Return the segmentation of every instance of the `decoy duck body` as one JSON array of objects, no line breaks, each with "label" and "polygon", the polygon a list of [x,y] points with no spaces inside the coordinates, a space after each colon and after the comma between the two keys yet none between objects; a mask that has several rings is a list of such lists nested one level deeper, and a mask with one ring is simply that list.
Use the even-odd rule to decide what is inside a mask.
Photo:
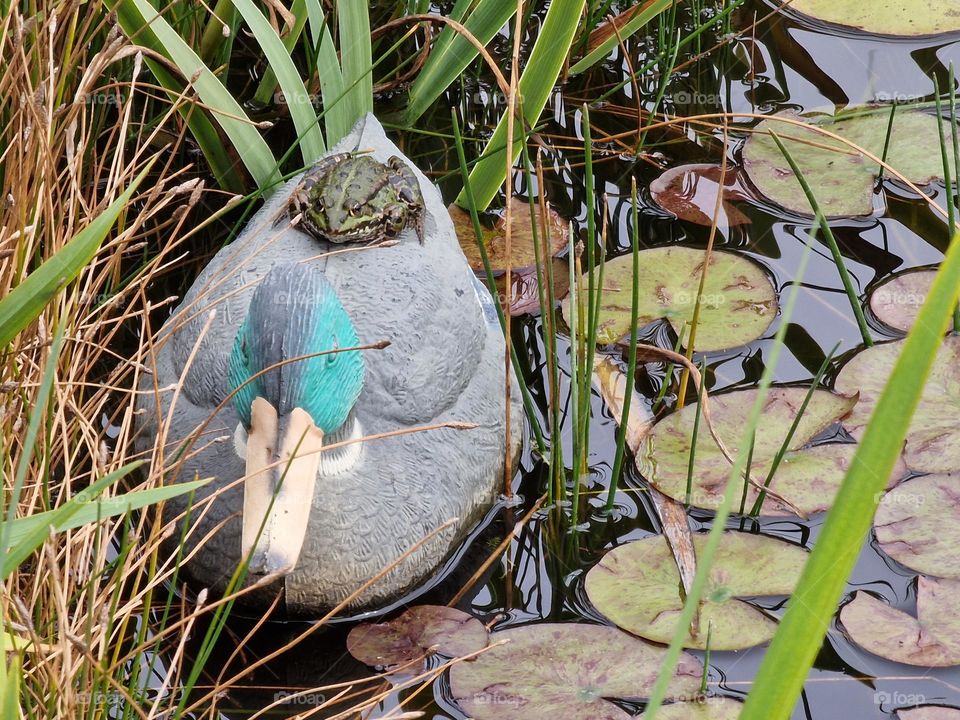
[{"label": "decoy duck body", "polygon": [[[163,519],[181,521],[189,507],[182,574],[191,586],[222,594],[243,557],[250,556],[246,584],[277,574],[278,580],[245,595],[242,604],[260,610],[283,590],[283,608],[290,615],[314,615],[335,606],[450,520],[454,520],[347,605],[352,610],[381,607],[428,580],[493,503],[502,484],[505,442],[519,455],[521,412],[514,385],[510,436],[505,433],[503,339],[488,292],[477,283],[462,254],[437,188],[405,161],[374,118],[367,116],[318,167],[337,168],[337,182],[308,173],[277,190],[236,241],[216,254],[156,337],[152,372],[140,382],[137,443],[163,466],[168,482],[214,477],[194,498],[167,501]],[[350,206],[331,229],[325,216],[313,215],[300,227],[314,187],[325,191],[324,202]],[[397,236],[392,246],[345,246],[338,227],[359,241]],[[361,167],[353,168],[342,159],[355,147],[373,149]],[[413,431],[419,427],[458,422],[476,424],[474,428]],[[390,344],[382,349],[351,349],[384,341]],[[169,542],[180,543],[182,524]],[[393,173],[384,179],[373,164]],[[381,184],[369,193],[371,175]]]}]

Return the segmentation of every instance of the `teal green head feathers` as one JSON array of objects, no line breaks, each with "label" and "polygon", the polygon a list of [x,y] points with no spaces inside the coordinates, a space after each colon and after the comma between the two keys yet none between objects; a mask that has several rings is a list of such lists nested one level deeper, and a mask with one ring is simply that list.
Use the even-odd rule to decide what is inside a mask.
[{"label": "teal green head feathers", "polygon": [[268,401],[282,419],[296,408],[304,409],[325,434],[333,433],[345,422],[362,389],[364,366],[362,354],[356,350],[329,352],[359,345],[359,340],[350,318],[330,284],[319,270],[305,264],[280,264],[271,269],[254,292],[245,318],[236,336],[229,362],[229,386],[236,392],[233,398],[234,405],[246,429],[250,428],[252,403],[258,395]]}]

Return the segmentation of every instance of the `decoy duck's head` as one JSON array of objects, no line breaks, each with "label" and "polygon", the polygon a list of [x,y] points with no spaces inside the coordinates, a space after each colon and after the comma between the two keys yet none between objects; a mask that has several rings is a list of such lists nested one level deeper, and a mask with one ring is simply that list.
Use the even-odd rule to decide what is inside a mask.
[{"label": "decoy duck's head", "polygon": [[325,435],[333,434],[343,426],[363,387],[364,365],[359,346],[358,335],[334,290],[321,271],[303,264],[274,265],[254,291],[246,315],[236,335],[229,362],[229,383],[245,439],[242,443],[246,462],[240,555],[249,559],[248,570],[259,575],[287,574],[296,566],[308,528]]},{"label": "decoy duck's head", "polygon": [[274,266],[255,289],[245,318],[235,338],[229,365],[229,381],[231,389],[237,389],[232,401],[246,429],[251,427],[253,400],[259,396],[271,404],[281,419],[297,408],[304,410],[323,433],[328,435],[338,430],[347,418],[362,388],[364,371],[363,357],[359,350],[343,350],[359,346],[359,341],[351,320],[332,287],[321,271],[307,265],[290,263]]}]

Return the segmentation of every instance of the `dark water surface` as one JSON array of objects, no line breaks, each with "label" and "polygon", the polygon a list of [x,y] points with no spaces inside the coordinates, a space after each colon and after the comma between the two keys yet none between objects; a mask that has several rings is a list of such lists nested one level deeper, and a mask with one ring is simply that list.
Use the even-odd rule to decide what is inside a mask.
[{"label": "dark water surface", "polygon": [[[890,102],[932,98],[934,73],[945,89],[949,62],[960,65],[960,49],[954,36],[911,40],[870,37],[783,15],[688,68],[667,87],[668,109],[677,115],[709,112],[772,113],[782,109],[825,110],[873,101]],[[590,438],[587,526],[578,536],[558,536],[545,510],[516,534],[507,565],[499,562],[461,607],[500,627],[543,620],[605,622],[587,600],[582,586],[584,573],[611,547],[658,532],[658,522],[642,481],[630,466],[618,496],[616,518],[608,519],[598,513],[609,482],[615,447],[615,422],[595,393]],[[866,720],[895,717],[894,710],[920,702],[960,706],[960,669],[928,670],[888,662],[853,645],[834,624],[792,717],[819,720]],[[945,223],[911,192],[885,182],[873,216],[831,223],[860,296],[889,274],[940,262],[947,237]],[[861,347],[861,338],[828,248],[818,243],[803,281],[803,290],[776,372],[777,383],[809,382],[833,345],[839,344],[828,383],[846,356]],[[243,717],[283,693],[369,674],[345,654],[343,642],[346,628],[320,630],[298,647],[254,674],[248,692],[232,693],[221,705],[227,717]],[[767,267],[781,292],[793,279],[811,222],[760,203],[739,203],[752,224],[719,231],[716,247],[734,249]],[[605,244],[610,256],[630,251],[630,177],[643,189],[661,170],[633,154],[596,155],[595,186],[608,196],[609,233]],[[521,517],[544,489],[544,468],[527,448],[515,486],[524,503],[494,511],[490,524],[456,561],[447,585],[455,590],[505,533],[505,519]],[[915,574],[883,556],[871,543],[864,549],[848,585],[847,597],[860,588],[871,591],[895,607],[911,611],[915,603]],[[545,189],[552,204],[586,237],[581,151],[553,150],[545,153]],[[712,392],[755,385],[771,349],[778,319],[761,339],[746,346],[706,355],[708,386]],[[711,654],[710,689],[715,694],[744,698],[766,650],[762,648]],[[647,247],[676,244],[705,247],[709,229],[671,219],[644,194],[640,242]],[[539,317],[514,319],[514,339],[527,350],[528,385],[545,413],[543,330]],[[581,147],[579,107],[569,91],[545,110],[547,144]],[[413,134],[401,138],[404,148],[419,164],[439,177],[456,167],[450,148]],[[273,623],[239,651],[237,669],[272,651],[307,625]],[[806,522],[772,519],[746,525],[808,548],[815,542],[823,517]],[[445,678],[403,707],[436,719],[466,717],[451,703]],[[450,104],[461,106],[477,134],[492,112],[472,101],[483,82],[465,79],[464,94],[450,94]],[[663,165],[720,160],[719,154],[685,143],[656,147]],[[594,137],[635,128],[636,122],[601,107],[593,109]],[[662,363],[638,368],[636,388],[648,407],[664,380]],[[598,84],[617,82],[624,70],[616,58],[582,85],[583,98],[596,97]],[[246,628],[239,622],[217,649],[211,668],[219,668],[236,650]],[[754,1],[737,13],[734,31],[771,11],[772,5]],[[675,339],[663,324],[643,330],[643,339],[671,348]],[[627,110],[637,104],[629,86],[609,99]],[[450,117],[443,111],[422,121],[446,132]],[[307,711],[319,698],[285,705],[283,715]],[[710,513],[693,511],[695,531],[710,528]],[[775,616],[782,614],[783,598],[760,601]],[[460,187],[456,180],[440,181],[450,202]],[[393,696],[372,717],[380,717],[398,704]],[[657,88],[640,83],[648,107]],[[644,64],[643,45],[637,42],[634,68]],[[892,338],[875,322],[872,328],[876,340]],[[568,338],[560,335],[558,346],[566,364]],[[563,439],[569,459],[570,427],[563,427]],[[756,121],[741,117],[732,125],[750,126]],[[432,591],[434,600],[449,597],[442,589]],[[939,204],[947,200],[942,186],[936,189]],[[739,151],[734,143],[728,157],[735,162]],[[521,194],[527,190],[519,177],[515,185]],[[732,518],[729,527],[741,528],[741,520]],[[704,49],[717,39],[704,37]]]}]

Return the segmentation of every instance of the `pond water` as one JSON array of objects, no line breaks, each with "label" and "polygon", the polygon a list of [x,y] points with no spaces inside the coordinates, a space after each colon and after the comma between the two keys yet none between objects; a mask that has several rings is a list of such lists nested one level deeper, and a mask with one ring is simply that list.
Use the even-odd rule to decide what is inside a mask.
[{"label": "pond water", "polygon": [[[667,109],[680,116],[707,112],[770,113],[785,109],[825,110],[872,101],[890,102],[932,98],[934,73],[945,88],[949,63],[960,65],[960,48],[952,38],[895,39],[866,36],[792,16],[778,16],[691,65],[666,88]],[[541,621],[606,622],[589,603],[583,589],[584,574],[609,548],[659,532],[659,523],[643,481],[628,463],[613,519],[599,513],[613,466],[616,425],[601,398],[593,391],[586,524],[576,536],[559,533],[548,509],[541,510],[517,532],[506,558],[485,575],[459,607],[498,627]],[[595,160],[595,185],[606,197],[608,257],[630,252],[630,178],[636,176],[641,193],[640,243],[644,248],[675,244],[705,248],[710,229],[673,219],[653,202],[645,189],[664,167],[690,162],[717,162],[720,155],[689,142],[656,143],[651,157],[636,156],[602,137],[636,129],[634,92],[629,85],[591,112],[599,147]],[[921,702],[960,706],[960,669],[930,670],[888,662],[853,645],[834,624],[792,717],[819,720],[894,718],[894,710]],[[891,273],[939,263],[948,238],[944,222],[910,191],[886,182],[873,217],[835,221],[832,225],[860,297]],[[827,245],[818,241],[802,284],[802,292],[776,372],[777,383],[809,383],[832,346],[839,345],[826,382],[829,386],[841,363],[863,343]],[[555,97],[545,114],[545,191],[552,205],[586,237],[579,98],[592,98],[624,77],[620,58],[608,61],[603,70]],[[345,653],[343,626],[318,630],[292,650],[267,663],[248,679],[248,691],[233,692],[219,703],[225,717],[240,718],[287,693],[370,674]],[[811,223],[759,201],[736,206],[750,218],[750,225],[719,229],[715,247],[733,249],[766,267],[781,292],[793,279]],[[496,509],[473,545],[452,561],[446,584],[410,602],[448,599],[515,521],[524,515],[543,491],[546,471],[527,445],[515,485],[521,504]],[[858,589],[870,590],[898,609],[915,609],[915,574],[891,561],[871,543],[865,546],[847,589],[847,598]],[[769,355],[779,318],[760,339],[745,346],[694,358],[706,362],[708,388],[712,393],[755,385]],[[310,627],[302,623],[272,623],[238,648],[249,627],[232,623],[208,667],[242,669]],[[711,693],[743,698],[765,652],[761,647],[737,652],[714,652],[710,657],[709,684]],[[422,168],[434,171],[449,202],[460,188],[458,179],[442,178],[456,168],[452,150],[435,139],[411,133],[400,137],[401,146]],[[514,341],[527,351],[527,384],[546,413],[543,325],[539,317],[525,316],[513,320]],[[745,522],[733,517],[728,526],[771,534],[810,549],[824,518],[818,515],[805,522],[776,519]],[[451,701],[446,679],[404,704],[405,710],[422,710],[431,718],[465,718]],[[469,132],[480,132],[496,114],[470,100],[484,81],[467,79],[464,96],[450,95],[450,103],[465,110]],[[639,366],[636,388],[648,408],[665,380],[663,363]],[[734,32],[769,13],[773,5],[749,1],[734,15]],[[675,338],[664,324],[644,328],[641,339],[672,348]],[[306,711],[321,698],[310,696],[278,707],[271,717]],[[694,531],[709,529],[711,513],[692,510]],[[424,123],[445,132],[450,118],[442,111]],[[782,614],[783,598],[758,602],[774,616]],[[379,717],[397,706],[397,696],[389,696],[372,716]],[[645,44],[634,42],[633,67],[643,66]],[[870,327],[876,341],[895,337],[874,321]],[[748,127],[756,121],[741,117],[730,124],[735,138],[737,123]],[[567,358],[568,338],[558,336],[561,358]],[[645,104],[656,85],[641,81]],[[676,376],[669,378],[668,401],[675,400]],[[569,463],[570,427],[562,430]],[[738,158],[737,139],[728,153],[734,164]],[[942,205],[947,198],[941,185],[935,199]],[[527,192],[521,177],[516,178],[518,195]],[[703,50],[718,39],[704,35]]]}]

